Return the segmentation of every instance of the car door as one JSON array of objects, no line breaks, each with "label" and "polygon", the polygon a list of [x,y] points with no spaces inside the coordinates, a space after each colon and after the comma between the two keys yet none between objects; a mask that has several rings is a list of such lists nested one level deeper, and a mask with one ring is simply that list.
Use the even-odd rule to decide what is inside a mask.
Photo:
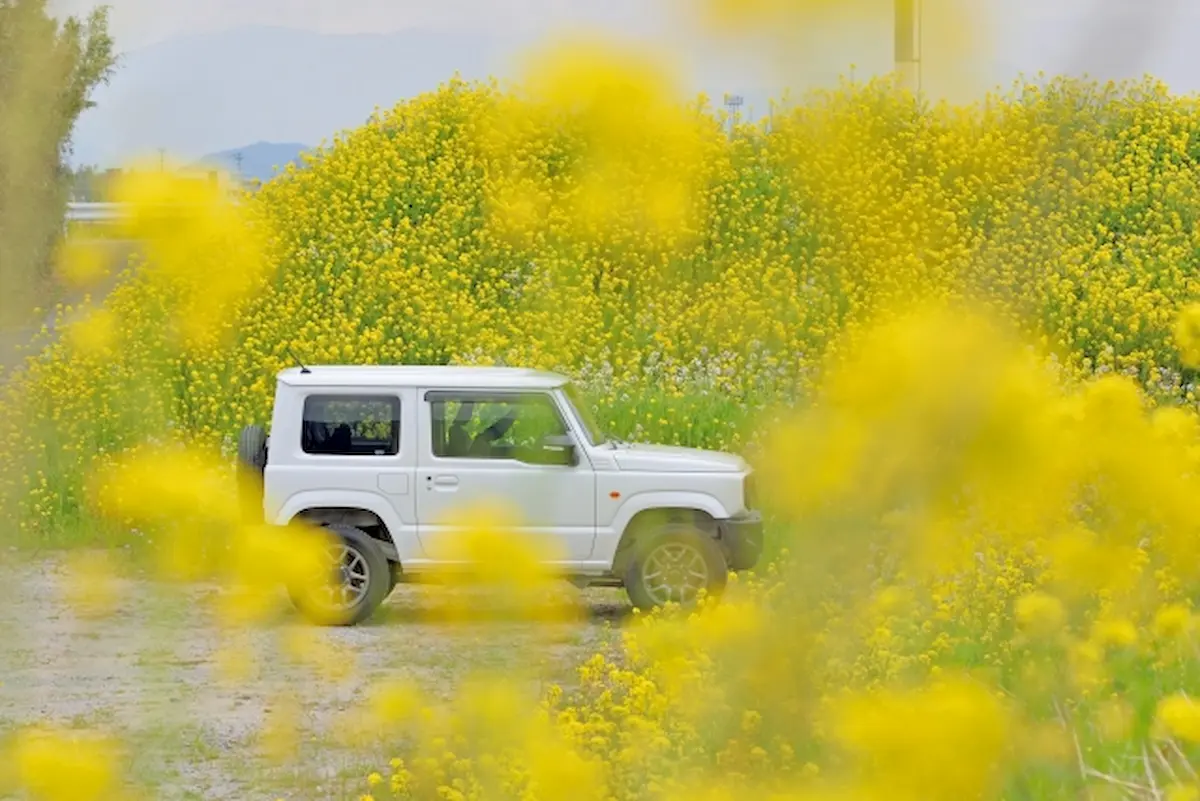
[{"label": "car door", "polygon": [[509,518],[501,522],[504,530],[533,535],[554,557],[554,561],[577,562],[590,558],[595,538],[595,476],[583,448],[575,447],[572,459],[554,457],[571,451],[556,450],[571,433],[555,397],[549,391],[502,392],[429,390],[421,392],[421,446],[417,474],[417,507],[418,535],[428,556],[435,561],[445,559],[445,547],[439,547],[440,536],[460,531],[459,520],[477,510],[501,507]]}]

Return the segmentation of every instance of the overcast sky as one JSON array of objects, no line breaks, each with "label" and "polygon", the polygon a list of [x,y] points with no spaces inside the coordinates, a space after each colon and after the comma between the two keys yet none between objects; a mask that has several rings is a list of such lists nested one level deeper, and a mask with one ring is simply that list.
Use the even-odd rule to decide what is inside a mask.
[{"label": "overcast sky", "polygon": [[[892,53],[890,15],[811,31],[772,30],[769,42],[716,40],[701,33],[686,0],[107,0],[119,49],[126,54],[125,67],[96,98],[101,106],[86,116],[76,136],[79,161],[110,162],[160,146],[190,157],[263,139],[315,142],[363,119],[376,104],[388,106],[416,92],[431,89],[460,67],[470,78],[509,71],[515,57],[532,42],[562,30],[583,28],[645,40],[673,57],[694,90],[742,92],[760,108],[785,85],[795,90],[830,81],[854,64],[860,76],[889,70]],[[1009,81],[1019,72],[1086,73],[1103,78],[1135,77],[1150,72],[1181,92],[1200,91],[1200,0],[925,0],[925,88],[933,94],[959,95]],[[56,13],[85,13],[94,0],[49,0]],[[965,32],[967,14],[986,35]],[[887,8],[892,0],[856,0]]]},{"label": "overcast sky", "polygon": [[[493,28],[539,24],[544,20],[585,23],[597,20],[611,22],[626,19],[637,25],[662,14],[653,15],[647,10],[667,11],[662,0],[103,0],[112,10],[114,32],[125,48],[134,49],[186,32],[195,33],[249,25],[292,27],[322,33],[382,33],[433,27]],[[98,4],[92,0],[51,0],[50,6],[58,13],[79,14]]]}]

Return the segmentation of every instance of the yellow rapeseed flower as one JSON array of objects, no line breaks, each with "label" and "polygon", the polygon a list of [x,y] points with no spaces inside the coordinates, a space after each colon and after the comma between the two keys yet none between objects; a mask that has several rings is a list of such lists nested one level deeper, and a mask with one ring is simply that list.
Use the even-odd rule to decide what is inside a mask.
[{"label": "yellow rapeseed flower", "polygon": [[1041,592],[1033,592],[1018,598],[1014,609],[1017,622],[1025,630],[1035,636],[1045,638],[1062,632],[1066,619],[1066,613],[1061,601],[1054,596]]},{"label": "yellow rapeseed flower", "polygon": [[1155,721],[1166,735],[1179,738],[1191,742],[1200,742],[1200,705],[1190,698],[1183,695],[1172,695],[1159,701],[1155,716]]},{"label": "yellow rapeseed flower", "polygon": [[75,732],[45,728],[20,731],[13,746],[13,758],[18,785],[40,801],[99,801],[111,798],[119,791],[118,766],[119,754],[114,743],[106,739]]}]

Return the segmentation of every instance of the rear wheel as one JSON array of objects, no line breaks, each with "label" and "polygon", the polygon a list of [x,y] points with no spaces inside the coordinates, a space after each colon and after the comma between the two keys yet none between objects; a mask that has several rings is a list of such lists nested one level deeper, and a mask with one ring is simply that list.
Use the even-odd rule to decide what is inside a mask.
[{"label": "rear wheel", "polygon": [[719,544],[705,532],[688,525],[666,527],[646,537],[629,563],[624,580],[625,586],[632,602],[640,609],[651,609],[673,603],[686,607],[694,606],[702,595],[713,597],[720,595],[726,584],[728,568]]},{"label": "rear wheel", "polygon": [[261,473],[265,468],[267,459],[267,437],[264,429],[257,425],[244,426],[239,435],[238,448],[239,461],[246,467]]},{"label": "rear wheel", "polygon": [[322,552],[315,557],[314,564],[289,586],[289,592],[296,607],[308,620],[321,625],[353,626],[368,618],[380,605],[392,588],[391,567],[381,549],[367,533],[355,527],[336,525],[325,528],[329,535]]},{"label": "rear wheel", "polygon": [[250,524],[262,522],[262,499],[264,472],[267,460],[267,437],[263,427],[255,425],[251,425],[243,428],[239,435],[238,446],[238,483],[239,499],[244,521]]}]

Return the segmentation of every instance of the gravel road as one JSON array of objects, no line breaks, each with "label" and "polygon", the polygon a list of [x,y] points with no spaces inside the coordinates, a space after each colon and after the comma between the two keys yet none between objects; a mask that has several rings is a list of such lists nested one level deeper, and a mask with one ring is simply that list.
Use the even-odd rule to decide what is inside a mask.
[{"label": "gravel road", "polygon": [[[474,597],[464,590],[401,585],[371,622],[352,628],[316,628],[303,623],[281,603],[278,619],[270,625],[232,630],[217,625],[211,609],[221,590],[208,585],[168,586],[142,578],[124,578],[115,584],[116,611],[98,618],[79,613],[63,599],[72,586],[62,561],[20,560],[10,553],[0,569],[0,733],[33,723],[48,723],[116,734],[126,746],[129,781],[163,799],[343,798],[363,793],[365,771],[387,759],[386,749],[349,748],[336,737],[337,725],[379,679],[411,678],[434,698],[449,698],[460,681],[478,671],[528,680],[532,692],[552,681],[573,681],[575,664],[602,645],[608,629],[624,620],[629,610],[623,594],[613,590],[578,591],[564,584],[561,598],[573,614],[567,622],[530,622],[489,616],[486,601],[463,621],[451,623],[435,613],[449,602],[469,611]],[[295,752],[283,767],[275,767],[261,754],[262,731],[285,708],[299,713],[284,726],[298,737]]]}]

